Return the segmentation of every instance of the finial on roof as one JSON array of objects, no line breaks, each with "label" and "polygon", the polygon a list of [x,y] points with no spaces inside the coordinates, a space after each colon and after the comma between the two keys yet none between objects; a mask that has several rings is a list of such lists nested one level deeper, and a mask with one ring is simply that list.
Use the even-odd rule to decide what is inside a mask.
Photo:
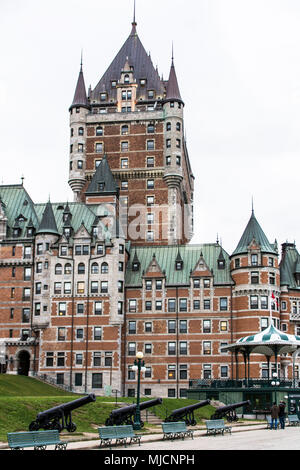
[{"label": "finial on roof", "polygon": [[254,206],[253,195],[252,198],[252,215],[254,215]]},{"label": "finial on roof", "polygon": [[136,33],[136,25],[137,27],[136,18],[136,4],[135,0],[134,1],[134,8],[133,15],[132,28],[131,35],[135,35]]},{"label": "finial on roof", "polygon": [[22,173],[21,180],[21,185],[23,186],[24,179],[24,175]]},{"label": "finial on roof", "polygon": [[172,61],[172,65],[174,65],[174,44],[172,40],[172,59],[171,57]]},{"label": "finial on roof", "polygon": [[217,232],[217,236],[216,243],[219,244],[219,237]]},{"label": "finial on roof", "polygon": [[83,66],[82,61],[82,56],[83,52],[81,48],[80,64],[80,70],[82,73],[82,64]]}]

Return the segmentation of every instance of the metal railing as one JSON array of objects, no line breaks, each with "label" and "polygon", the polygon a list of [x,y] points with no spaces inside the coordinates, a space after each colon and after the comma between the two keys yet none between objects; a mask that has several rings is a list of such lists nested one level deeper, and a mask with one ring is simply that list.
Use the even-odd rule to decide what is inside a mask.
[{"label": "metal railing", "polygon": [[253,378],[249,379],[242,379],[238,380],[226,379],[197,379],[189,381],[189,389],[210,388],[214,389],[225,388],[271,388],[275,387],[284,388],[299,387],[300,382],[297,379],[294,385],[292,380],[288,380],[283,378],[278,379],[258,378]]}]

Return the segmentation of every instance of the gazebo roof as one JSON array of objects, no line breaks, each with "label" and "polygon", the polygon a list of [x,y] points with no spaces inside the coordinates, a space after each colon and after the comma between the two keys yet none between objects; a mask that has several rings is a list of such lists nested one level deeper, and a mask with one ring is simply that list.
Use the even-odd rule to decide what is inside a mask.
[{"label": "gazebo roof", "polygon": [[263,354],[267,356],[271,356],[277,354],[291,353],[300,348],[300,336],[287,334],[279,330],[271,323],[268,328],[256,334],[240,338],[236,343],[226,346],[221,349],[224,351],[229,350],[233,351]]}]

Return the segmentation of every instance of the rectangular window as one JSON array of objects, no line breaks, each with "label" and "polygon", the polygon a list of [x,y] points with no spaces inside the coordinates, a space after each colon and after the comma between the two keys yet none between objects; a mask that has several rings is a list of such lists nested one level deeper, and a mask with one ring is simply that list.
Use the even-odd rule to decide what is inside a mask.
[{"label": "rectangular window", "polygon": [[228,329],[228,325],[227,321],[220,321],[220,331],[227,331]]},{"label": "rectangular window", "polygon": [[65,316],[66,314],[66,302],[59,302],[58,307],[58,315],[61,316]]},{"label": "rectangular window", "polygon": [[82,386],[82,373],[75,373],[75,386]]},{"label": "rectangular window", "polygon": [[194,310],[199,310],[200,308],[200,300],[194,300],[193,302],[193,306]]},{"label": "rectangular window", "polygon": [[210,279],[204,279],[203,282],[204,288],[209,288],[210,286]]},{"label": "rectangular window", "polygon": [[253,309],[258,309],[258,296],[255,295],[251,295],[250,298],[250,308]]},{"label": "rectangular window", "polygon": [[64,285],[64,294],[71,294],[71,282],[65,282]]},{"label": "rectangular window", "polygon": [[101,293],[108,293],[108,282],[106,281],[101,281]]},{"label": "rectangular window", "polygon": [[129,144],[128,141],[125,141],[121,142],[121,151],[123,152],[127,152],[129,148]]},{"label": "rectangular window", "polygon": [[129,321],[128,326],[128,333],[131,334],[136,334],[136,322],[134,321]]},{"label": "rectangular window", "polygon": [[59,327],[58,330],[58,335],[57,337],[58,341],[65,341],[66,337],[66,328],[64,327]]},{"label": "rectangular window", "polygon": [[211,333],[211,320],[203,320],[203,333]]},{"label": "rectangular window", "polygon": [[136,354],[136,343],[134,342],[129,342],[128,345],[128,355],[131,356],[135,356]]},{"label": "rectangular window", "polygon": [[204,302],[204,309],[209,310],[210,308],[210,301],[209,299],[205,299]]},{"label": "rectangular window", "polygon": [[252,271],[251,274],[251,284],[259,284],[259,272],[255,271]]},{"label": "rectangular window", "polygon": [[204,364],[203,367],[203,378],[206,379],[211,379],[212,375],[211,374],[211,365],[209,364]]},{"label": "rectangular window", "polygon": [[176,332],[176,321],[174,320],[169,320],[168,323],[168,333],[173,334]]},{"label": "rectangular window", "polygon": [[147,143],[147,150],[154,150],[155,147],[154,140],[148,140]]},{"label": "rectangular window", "polygon": [[81,282],[77,282],[77,293],[80,294],[84,294],[85,290],[85,282],[79,281]]},{"label": "rectangular window", "polygon": [[187,378],[187,365],[181,364],[179,370],[180,377],[179,378],[183,380],[186,380]]},{"label": "rectangular window", "polygon": [[185,341],[180,341],[179,346],[179,354],[182,355],[187,355],[187,342]]},{"label": "rectangular window", "polygon": [[54,353],[52,352],[46,352],[46,367],[52,367],[54,364]]},{"label": "rectangular window", "polygon": [[253,266],[257,266],[258,264],[258,255],[256,254],[251,254],[251,265]]},{"label": "rectangular window", "polygon": [[220,298],[220,310],[222,311],[226,311],[228,307],[228,303],[227,298]]},{"label": "rectangular window", "polygon": [[145,354],[151,354],[152,352],[152,344],[150,343],[146,343],[145,346]]},{"label": "rectangular window", "polygon": [[227,378],[228,376],[228,366],[221,366],[220,370],[220,374],[221,378]]},{"label": "rectangular window", "polygon": [[168,312],[175,312],[176,304],[176,303],[175,299],[168,299]]},{"label": "rectangular window", "polygon": [[126,169],[124,168],[128,168],[129,164],[128,166],[128,159],[126,158],[122,158],[121,161],[121,168]]},{"label": "rectangular window", "polygon": [[176,365],[168,365],[168,378],[169,380],[173,380],[176,379]]},{"label": "rectangular window", "polygon": [[147,333],[152,332],[152,322],[145,322],[145,332]]},{"label": "rectangular window", "polygon": [[168,355],[175,355],[176,353],[176,343],[174,342],[169,342],[168,345]]},{"label": "rectangular window", "polygon": [[157,300],[155,303],[155,307],[157,311],[161,311],[162,309],[162,302],[161,300]]},{"label": "rectangular window", "polygon": [[96,388],[98,389],[103,387],[102,382],[102,373],[93,373],[92,376],[92,388]]},{"label": "rectangular window", "polygon": [[145,286],[146,290],[147,290],[151,291],[152,289],[152,280],[146,280],[145,282]]},{"label": "rectangular window", "polygon": [[180,312],[187,312],[187,299],[185,298],[183,299],[179,299],[179,308]]},{"label": "rectangular window", "polygon": [[94,305],[94,314],[97,315],[102,315],[102,301],[96,301]]},{"label": "rectangular window", "polygon": [[184,333],[183,334],[187,333],[187,320],[180,320],[179,325],[179,329],[180,333]]},{"label": "rectangular window", "polygon": [[148,179],[147,182],[147,189],[154,189],[154,179]]},{"label": "rectangular window", "polygon": [[268,296],[261,296],[261,309],[268,309]]},{"label": "rectangular window", "polygon": [[199,290],[200,286],[200,279],[196,278],[198,279],[193,279],[193,288],[198,288]]},{"label": "rectangular window", "polygon": [[211,350],[211,342],[209,341],[204,341],[203,344],[203,354],[206,355],[210,355],[212,351]]},{"label": "rectangular window", "polygon": [[155,161],[154,162],[154,157],[147,157],[147,167],[150,168],[154,167]]},{"label": "rectangular window", "polygon": [[156,280],[155,282],[156,290],[161,290],[162,288],[162,280]]},{"label": "rectangular window", "polygon": [[94,327],[94,340],[101,340],[102,338],[102,327]]},{"label": "rectangular window", "polygon": [[93,355],[93,365],[94,367],[98,367],[101,366],[101,352],[94,352]]},{"label": "rectangular window", "polygon": [[152,309],[152,301],[145,301],[145,310],[147,311],[151,311]]},{"label": "rectangular window", "polygon": [[129,302],[129,312],[136,312],[137,308],[137,303],[136,299],[130,299]]},{"label": "rectangular window", "polygon": [[269,278],[269,282],[271,285],[275,285],[275,273],[270,273]]},{"label": "rectangular window", "polygon": [[22,323],[29,323],[30,319],[30,309],[28,308],[23,308],[22,313]]},{"label": "rectangular window", "polygon": [[98,281],[92,281],[91,284],[91,293],[93,294],[98,293]]},{"label": "rectangular window", "polygon": [[64,367],[65,365],[65,353],[63,352],[58,352],[57,355],[57,366],[60,367]]},{"label": "rectangular window", "polygon": [[77,328],[76,331],[76,339],[78,340],[82,340],[84,336],[84,332],[83,328]]},{"label": "rectangular window", "polygon": [[153,206],[154,204],[154,196],[147,196],[147,206]]}]

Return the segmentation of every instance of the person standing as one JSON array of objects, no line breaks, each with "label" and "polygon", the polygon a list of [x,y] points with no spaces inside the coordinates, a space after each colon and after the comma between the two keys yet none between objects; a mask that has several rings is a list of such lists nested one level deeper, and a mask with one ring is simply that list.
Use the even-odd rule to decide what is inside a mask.
[{"label": "person standing", "polygon": [[274,402],[271,408],[271,429],[273,429],[273,425],[275,425],[275,429],[277,429],[278,418],[279,408],[276,403],[277,402]]},{"label": "person standing", "polygon": [[279,405],[279,409],[278,413],[279,421],[281,429],[285,429],[285,403],[284,401],[280,401]]}]

